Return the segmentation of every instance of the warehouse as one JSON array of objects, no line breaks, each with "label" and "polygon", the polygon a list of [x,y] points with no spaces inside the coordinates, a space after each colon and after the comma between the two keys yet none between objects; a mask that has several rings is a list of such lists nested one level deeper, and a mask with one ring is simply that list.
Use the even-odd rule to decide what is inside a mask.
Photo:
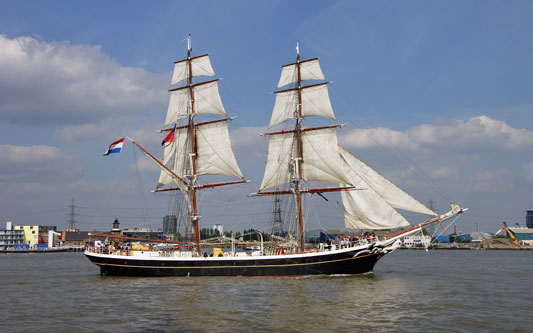
[{"label": "warehouse", "polygon": [[515,236],[518,241],[526,245],[533,245],[533,228],[521,227],[508,227],[509,231]]}]

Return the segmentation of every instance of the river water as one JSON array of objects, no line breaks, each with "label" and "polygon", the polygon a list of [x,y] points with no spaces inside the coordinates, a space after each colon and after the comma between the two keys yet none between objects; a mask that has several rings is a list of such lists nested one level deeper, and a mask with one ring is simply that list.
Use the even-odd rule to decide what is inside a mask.
[{"label": "river water", "polygon": [[533,328],[533,251],[419,251],[399,250],[381,259],[376,266],[373,274],[354,276],[256,277],[175,277],[161,278],[99,277],[99,268],[88,261],[82,253],[0,254],[0,332],[52,331],[57,332],[155,332],[167,331],[184,332],[273,331],[301,332],[356,331],[419,332],[440,331],[463,332],[531,332]]}]

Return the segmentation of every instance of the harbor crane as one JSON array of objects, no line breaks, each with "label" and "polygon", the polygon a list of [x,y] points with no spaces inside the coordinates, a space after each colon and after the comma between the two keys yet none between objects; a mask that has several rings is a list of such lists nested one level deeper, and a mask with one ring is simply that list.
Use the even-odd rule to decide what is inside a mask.
[{"label": "harbor crane", "polygon": [[508,227],[506,222],[504,220],[503,225],[503,227],[498,230],[494,235],[495,236],[501,232],[505,230],[509,237],[512,239],[513,243],[520,247],[520,241],[516,238],[514,234]]}]

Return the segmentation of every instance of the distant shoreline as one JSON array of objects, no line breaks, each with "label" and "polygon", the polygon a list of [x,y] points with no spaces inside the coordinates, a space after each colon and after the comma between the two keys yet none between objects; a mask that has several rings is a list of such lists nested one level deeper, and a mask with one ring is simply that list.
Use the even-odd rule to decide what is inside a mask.
[{"label": "distant shoreline", "polygon": [[38,249],[20,250],[0,250],[0,254],[3,253],[48,253],[69,252],[83,252],[84,248],[60,248],[56,249],[44,249],[36,250]]},{"label": "distant shoreline", "polygon": [[[533,250],[533,246],[524,246],[520,247],[493,248],[469,247],[431,247],[427,250],[488,250],[495,251],[493,250],[516,251],[529,251]],[[60,248],[58,249],[51,249],[37,250],[33,249],[29,250],[0,250],[0,254],[5,253],[53,253],[76,252],[82,252],[85,250],[82,248]],[[411,248],[403,247],[398,250],[425,250],[425,247],[413,247]]]},{"label": "distant shoreline", "polygon": [[[492,248],[470,247],[431,247],[427,249],[430,250],[484,250],[494,250],[515,251],[522,251],[533,250],[533,246],[526,246],[528,247],[522,246],[524,247],[518,247]],[[419,247],[407,248],[403,247],[398,249],[403,250],[425,250],[425,248],[423,247]]]}]

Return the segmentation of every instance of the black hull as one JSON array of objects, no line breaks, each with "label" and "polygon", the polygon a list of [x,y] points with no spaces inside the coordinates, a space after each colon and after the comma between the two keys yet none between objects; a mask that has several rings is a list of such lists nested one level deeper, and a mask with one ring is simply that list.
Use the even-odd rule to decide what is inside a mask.
[{"label": "black hull", "polygon": [[110,255],[104,256],[85,253],[88,258],[95,264],[99,266],[101,275],[125,276],[289,276],[327,274],[359,274],[372,272],[374,265],[384,255],[380,253],[361,253],[355,256],[358,251],[353,250],[339,253],[320,253],[304,256],[293,255],[274,257],[259,257],[242,259],[226,258],[198,258],[182,260],[135,259]]}]

